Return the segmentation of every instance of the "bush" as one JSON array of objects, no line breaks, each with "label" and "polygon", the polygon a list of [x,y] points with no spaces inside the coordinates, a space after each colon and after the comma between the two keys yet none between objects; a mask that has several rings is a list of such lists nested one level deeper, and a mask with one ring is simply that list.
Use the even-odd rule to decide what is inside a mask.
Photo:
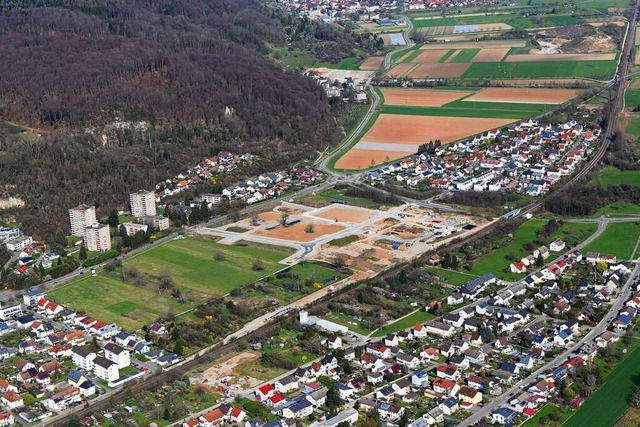
[{"label": "bush", "polygon": [[90,259],[86,260],[83,264],[85,268],[97,265],[102,263],[110,259],[117,258],[120,254],[116,249],[112,249],[110,250]]},{"label": "bush", "polygon": [[260,259],[256,259],[253,264],[252,266],[252,270],[255,271],[263,271],[265,268],[263,263]]}]

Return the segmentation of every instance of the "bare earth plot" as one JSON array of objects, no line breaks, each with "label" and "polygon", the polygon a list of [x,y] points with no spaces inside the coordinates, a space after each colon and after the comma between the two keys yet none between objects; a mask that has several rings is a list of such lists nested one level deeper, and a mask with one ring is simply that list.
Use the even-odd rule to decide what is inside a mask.
[{"label": "bare earth plot", "polygon": [[388,74],[392,76],[401,77],[405,77],[409,72],[415,68],[417,68],[418,64],[412,63],[400,63],[391,69]]},{"label": "bare earth plot", "polygon": [[372,127],[357,144],[335,163],[337,168],[348,169],[361,169],[407,156],[416,152],[419,145],[429,141],[439,139],[445,144],[461,139],[465,137],[503,126],[514,121],[512,119],[478,118],[419,116],[388,114],[380,114]]},{"label": "bare earth plot", "polygon": [[414,78],[453,78],[462,76],[470,66],[470,63],[423,63],[409,73],[407,77]]},{"label": "bare earth plot", "polygon": [[471,94],[472,92],[452,90],[424,89],[387,88],[381,88],[380,90],[384,98],[385,105],[410,106],[439,107],[462,98]]},{"label": "bare earth plot", "polygon": [[[334,233],[344,229],[344,226],[322,222],[306,221],[303,221],[287,227],[279,226],[271,230],[264,229],[255,231],[255,234],[274,238],[299,242],[308,242],[316,239],[321,236]],[[307,232],[306,230],[308,226],[313,226],[313,232]]]},{"label": "bare earth plot", "polygon": [[360,70],[369,71],[375,71],[379,68],[382,63],[384,59],[384,57],[380,56],[377,56],[366,58],[360,66]]},{"label": "bare earth plot", "polygon": [[447,52],[448,54],[449,49],[444,49],[440,49],[430,50],[426,50],[421,53],[413,60],[410,62],[417,63],[437,63]]},{"label": "bare earth plot", "polygon": [[584,61],[593,60],[598,61],[615,60],[616,56],[616,53],[588,54],[575,54],[565,53],[563,54],[520,54],[510,55],[506,58],[505,62],[526,62],[549,61]]},{"label": "bare earth plot", "polygon": [[544,104],[561,104],[570,100],[579,95],[580,91],[572,89],[536,88],[484,88],[463,101],[503,102],[516,103]]},{"label": "bare earth plot", "polygon": [[511,123],[514,119],[474,118],[452,117],[416,116],[389,114],[380,114],[374,125],[361,140],[365,142],[379,142],[399,144],[413,144],[418,145],[438,138],[444,144],[458,140],[467,136],[479,133]]},{"label": "bare earth plot", "polygon": [[510,48],[482,48],[471,60],[471,62],[500,62],[509,52]]},{"label": "bare earth plot", "polygon": [[523,40],[492,40],[487,41],[478,41],[450,43],[444,45],[441,43],[426,44],[420,47],[421,50],[443,49],[443,46],[449,49],[465,49],[502,48],[525,47],[527,43]]},{"label": "bare earth plot", "polygon": [[311,215],[315,217],[333,220],[337,222],[356,223],[361,223],[368,220],[373,216],[371,210],[352,206],[329,206],[313,213]]},{"label": "bare earth plot", "polygon": [[380,164],[407,156],[413,154],[412,152],[402,151],[394,151],[390,150],[386,151],[366,149],[352,148],[336,162],[335,168],[357,170],[369,168],[372,165]]}]

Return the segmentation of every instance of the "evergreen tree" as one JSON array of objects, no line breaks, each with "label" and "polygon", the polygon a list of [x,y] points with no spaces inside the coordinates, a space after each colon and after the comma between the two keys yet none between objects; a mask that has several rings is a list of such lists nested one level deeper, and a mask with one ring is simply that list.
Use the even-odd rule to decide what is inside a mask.
[{"label": "evergreen tree", "polygon": [[113,228],[117,228],[119,225],[119,217],[117,211],[114,209],[112,209],[109,214],[108,221],[109,226]]},{"label": "evergreen tree", "polygon": [[83,261],[87,260],[88,256],[86,247],[83,245],[81,245],[79,252],[79,258],[82,262]]}]

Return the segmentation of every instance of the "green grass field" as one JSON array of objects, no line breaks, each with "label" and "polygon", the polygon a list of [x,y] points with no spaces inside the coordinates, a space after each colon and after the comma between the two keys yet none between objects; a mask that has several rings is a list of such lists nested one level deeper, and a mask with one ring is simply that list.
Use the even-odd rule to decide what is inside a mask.
[{"label": "green grass field", "polygon": [[431,268],[427,270],[432,274],[437,276],[442,279],[446,281],[450,284],[455,286],[459,286],[477,277],[476,275],[471,274],[452,270],[440,268]]},{"label": "green grass field", "polygon": [[[423,51],[419,49],[416,49],[401,62],[403,63],[407,63],[411,62],[417,58]],[[453,54],[454,50],[450,50],[445,56],[449,56]]]},{"label": "green grass field", "polygon": [[607,186],[623,184],[628,184],[636,186],[640,186],[640,171],[632,170],[627,170],[623,171],[612,166],[608,166],[598,171],[596,176],[592,179],[591,184],[598,184],[603,186]]},{"label": "green grass field", "polygon": [[351,243],[353,243],[359,240],[359,237],[356,235],[352,235],[344,237],[335,239],[334,239],[328,242],[329,245],[334,246],[340,247],[345,246]]},{"label": "green grass field", "polygon": [[562,427],[576,427],[591,426],[606,427],[613,426],[616,422],[625,412],[629,406],[628,399],[638,386],[637,379],[640,374],[640,348],[636,348],[609,374],[603,386],[591,397],[586,401],[576,413],[564,423]]},{"label": "green grass field", "polygon": [[393,333],[410,328],[418,323],[423,323],[435,317],[433,314],[422,311],[418,311],[411,314],[406,317],[377,330],[373,335],[375,337],[379,337],[384,336],[390,333]]},{"label": "green grass field", "polygon": [[640,216],[640,205],[629,203],[614,203],[603,207],[597,211],[592,217],[596,218],[604,214],[608,215],[612,217],[631,216]]},{"label": "green grass field", "polygon": [[480,51],[480,49],[463,49],[452,59],[451,63],[466,63],[471,61]]},{"label": "green grass field", "polygon": [[443,26],[470,25],[476,24],[505,23],[516,28],[529,28],[537,26],[534,21],[528,18],[524,18],[516,14],[496,14],[496,15],[452,17],[437,18],[433,19],[412,19],[415,28],[421,28]]},{"label": "green grass field", "polygon": [[627,133],[635,135],[640,136],[640,115],[635,115],[631,117],[629,117],[625,131]]},{"label": "green grass field", "polygon": [[634,107],[640,105],[640,90],[636,89],[627,89],[625,92],[625,106],[627,110],[631,110]]},{"label": "green grass field", "polygon": [[601,61],[546,61],[522,62],[478,63],[472,63],[468,70],[463,74],[462,78],[473,79],[490,79],[543,78],[561,78],[588,77],[601,78],[610,76],[614,74],[616,67],[617,61],[613,60],[603,60]]},{"label": "green grass field", "polygon": [[452,49],[450,50],[438,60],[439,63],[443,63],[447,61],[447,60],[456,50],[454,49]]},{"label": "green grass field", "polygon": [[[507,258],[509,254],[513,254],[519,260],[529,253],[524,250],[523,245],[528,242],[536,239],[537,232],[546,224],[546,220],[533,219],[526,222],[518,228],[514,234],[514,241],[508,245],[498,250],[491,252],[476,260],[474,266],[469,272],[479,276],[484,274],[493,272],[496,276],[510,280],[521,278],[523,275],[502,272],[503,269],[508,268],[511,262]],[[557,238],[561,238],[571,245],[574,240],[582,241],[595,232],[597,228],[596,224],[565,223],[557,232],[547,238],[548,244]]]},{"label": "green grass field", "polygon": [[[233,246],[223,245],[208,239],[190,238],[182,240],[174,240],[145,252],[124,262],[125,268],[135,267],[148,277],[149,284],[145,287],[139,288],[122,281],[120,273],[101,271],[94,277],[89,276],[75,282],[57,288],[50,293],[51,298],[64,305],[68,305],[107,322],[115,322],[126,329],[136,329],[155,320],[159,316],[166,315],[170,310],[177,314],[201,303],[210,297],[223,295],[238,287],[251,282],[283,268],[278,262],[288,255],[288,251],[255,246]],[[188,297],[188,303],[180,303],[166,292],[160,293],[156,291],[155,276],[167,269],[171,274],[176,284]],[[264,271],[254,271],[250,267],[256,259],[262,260]],[[225,261],[217,261],[213,258],[218,251],[225,256]]]},{"label": "green grass field", "polygon": [[337,189],[332,187],[310,196],[304,198],[317,203],[328,204],[334,201],[343,201],[354,205],[366,207],[374,207],[378,205],[371,200],[357,197],[345,196],[345,189]]},{"label": "green grass field", "polygon": [[633,255],[632,252],[636,245],[638,237],[640,236],[640,223],[628,222],[630,223],[610,223],[604,233],[589,245],[584,248],[584,252],[590,251],[616,254],[619,260],[627,259]]}]

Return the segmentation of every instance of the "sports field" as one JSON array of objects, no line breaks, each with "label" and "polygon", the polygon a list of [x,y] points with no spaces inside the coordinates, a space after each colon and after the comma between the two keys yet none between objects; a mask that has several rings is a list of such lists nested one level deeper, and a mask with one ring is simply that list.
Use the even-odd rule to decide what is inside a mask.
[{"label": "sports field", "polygon": [[[236,288],[265,276],[284,267],[277,263],[290,254],[286,249],[278,249],[255,246],[235,246],[223,245],[209,239],[190,238],[181,240],[174,240],[145,252],[125,261],[123,269],[137,268],[147,278],[147,284],[142,287],[136,287],[123,281],[121,269],[113,272],[100,271],[95,277],[85,277],[81,280],[57,288],[49,293],[52,299],[64,305],[68,305],[106,322],[115,322],[127,329],[137,329],[172,311],[178,313],[190,309],[211,297],[224,295]],[[167,292],[158,293],[157,278],[162,271],[169,271],[176,285],[187,297],[188,302],[180,303]],[[264,270],[255,272],[251,267],[257,259],[261,260]],[[222,256],[222,261],[215,260],[217,254]]]},{"label": "sports field", "polygon": [[640,236],[640,223],[612,223],[608,225],[604,233],[584,249],[584,253],[590,251],[615,254],[619,260],[624,260],[630,258]]}]

